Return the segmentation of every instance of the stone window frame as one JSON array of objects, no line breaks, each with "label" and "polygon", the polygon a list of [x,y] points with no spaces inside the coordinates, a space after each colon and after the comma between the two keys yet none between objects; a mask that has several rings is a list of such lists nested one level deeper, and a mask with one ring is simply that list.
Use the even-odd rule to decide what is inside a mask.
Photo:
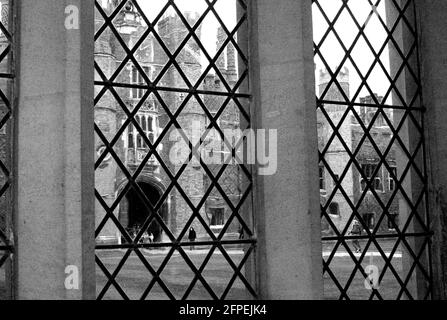
[{"label": "stone window frame", "polygon": [[[94,207],[94,171],[91,164],[95,153],[91,129],[93,125],[93,54],[94,10],[93,0],[79,0],[63,1],[41,0],[37,1],[19,1],[18,23],[20,27],[18,103],[20,110],[16,128],[19,179],[16,183],[15,210],[17,252],[14,257],[16,267],[15,294],[18,299],[61,299],[94,299],[94,218],[91,214]],[[256,176],[253,207],[257,214],[258,252],[256,262],[251,266],[262,299],[321,299],[323,290],[322,276],[320,214],[318,177],[317,132],[312,41],[311,1],[281,0],[281,5],[271,0],[250,0],[250,49],[252,57],[251,82],[253,89],[252,109],[256,128],[278,129],[278,171],[273,176]],[[437,10],[435,2],[425,1],[419,10],[424,14],[427,58],[423,63],[434,74],[427,73],[424,90],[435,93],[426,96],[429,123],[438,125],[427,126],[432,137],[443,138],[447,122],[443,99],[437,100],[441,93],[439,81],[447,87],[447,77],[435,77],[446,69],[438,52],[440,45],[436,30],[440,24],[446,26],[445,10]],[[55,25],[64,25],[64,9],[69,4],[78,6],[80,16],[80,30],[71,30],[51,27]],[[430,150],[435,166],[434,179],[442,181],[447,173],[447,166],[436,142],[429,140]],[[65,275],[62,267],[68,264],[79,266],[80,290],[67,290],[64,286]],[[37,226],[43,223],[51,223],[54,227],[54,233],[44,233],[30,226]],[[434,217],[442,217],[442,206],[434,205]],[[40,30],[48,30],[47,37],[41,37]],[[36,166],[38,173],[46,179],[36,179]],[[443,282],[441,277],[436,283],[440,288]],[[441,223],[436,232],[441,235]],[[437,191],[442,183],[434,185]],[[36,105],[43,106],[36,112]],[[47,76],[42,82],[42,73]],[[277,261],[289,261],[284,264]]]}]

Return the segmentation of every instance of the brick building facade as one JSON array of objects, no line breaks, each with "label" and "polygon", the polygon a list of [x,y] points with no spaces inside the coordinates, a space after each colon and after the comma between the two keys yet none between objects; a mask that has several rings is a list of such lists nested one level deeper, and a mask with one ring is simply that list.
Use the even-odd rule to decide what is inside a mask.
[{"label": "brick building facade", "polygon": [[[393,232],[395,228],[392,219],[398,224],[399,203],[400,192],[393,196],[396,186],[396,182],[389,173],[389,169],[393,170],[397,174],[395,144],[386,152],[393,135],[390,127],[394,122],[392,110],[384,109],[385,117],[380,113],[376,115],[378,108],[367,106],[374,104],[373,97],[367,96],[359,99],[361,106],[356,108],[356,115],[351,111],[346,115],[347,109],[344,105],[326,105],[325,109],[335,128],[343,121],[338,131],[341,137],[336,136],[327,146],[334,131],[321,109],[317,110],[319,150],[327,149],[325,159],[327,166],[320,162],[320,195],[321,203],[324,207],[327,201],[332,201],[328,206],[329,217],[341,232],[344,228],[353,211],[346,198],[350,200],[354,207],[358,204],[367,185],[366,177],[371,184],[359,207],[359,213],[366,225],[373,230],[379,223],[378,232]],[[349,97],[350,93],[349,69],[345,68],[339,74],[337,80],[345,95]],[[333,82],[326,95],[326,100],[344,102],[343,94]],[[340,137],[344,142],[351,153],[355,152],[361,141],[362,145],[355,156],[359,166],[352,164],[347,171],[345,177],[341,176],[350,158],[346,148],[341,141]],[[327,70],[319,70],[319,93],[324,92],[331,78]],[[340,187],[331,198],[331,196],[336,185],[334,177],[326,170],[328,165],[331,169],[336,178],[340,178],[342,187],[346,196],[341,192]],[[391,202],[388,208],[388,216],[380,220],[380,216],[383,211],[376,196],[380,199],[385,207],[392,196]],[[323,234],[330,234],[334,232],[327,221],[323,217],[322,226]],[[362,123],[366,128],[370,127],[369,133],[378,150],[374,146],[369,137],[362,141],[365,132],[360,123]],[[382,154],[386,154],[386,163],[391,167],[387,169],[383,164],[378,168],[381,163],[378,151]],[[375,95],[376,100],[382,102],[382,97]],[[371,191],[371,187],[377,192],[375,196]],[[364,174],[363,178],[360,171]]]},{"label": "brick building facade", "polygon": [[[117,111],[105,101],[114,97],[103,97],[104,107],[93,108],[93,17],[95,6],[93,0],[71,0],[70,4],[79,7],[79,30],[67,30],[63,27],[67,2],[51,0],[16,1],[18,33],[17,44],[20,49],[17,82],[18,92],[13,96],[19,111],[15,116],[16,158],[13,183],[18,191],[13,201],[15,222],[13,248],[6,248],[6,259],[14,262],[14,272],[7,286],[7,296],[19,299],[95,299],[95,270],[94,205],[93,142],[92,132],[93,112],[103,117],[102,126],[112,134],[120,124],[114,120]],[[252,59],[250,65],[256,123],[257,128],[278,129],[278,150],[283,156],[279,157],[277,174],[255,180],[256,228],[256,285],[261,299],[323,299],[324,283],[328,277],[322,275],[327,266],[322,261],[319,211],[317,141],[312,32],[312,2],[291,0],[250,0],[249,40]],[[429,213],[423,210],[424,204],[417,209],[429,218],[427,232],[410,231],[395,237],[397,242],[407,239],[418,257],[412,257],[406,249],[402,250],[403,270],[397,269],[405,283],[394,286],[398,291],[409,289],[415,299],[445,299],[447,295],[447,217],[447,176],[446,155],[447,114],[445,110],[447,86],[447,68],[442,54],[447,48],[447,42],[442,31],[447,28],[447,5],[445,1],[422,0],[413,2],[403,14],[393,35],[399,44],[411,36],[411,28],[406,26],[415,14],[419,26],[416,52],[420,58],[421,90],[424,94],[424,106],[414,106],[411,112],[421,117],[426,133],[407,125],[401,132],[410,148],[417,145],[420,135],[426,141],[429,164],[422,188],[426,190]],[[98,190],[110,202],[119,184],[114,163],[111,159],[106,167],[113,177],[97,172]],[[66,274],[63,269],[68,265],[79,266],[80,290],[70,290],[65,287]],[[105,41],[103,55],[96,50],[97,63],[111,63],[111,69],[118,59],[112,55],[111,42]],[[419,274],[426,266],[434,271],[429,286],[433,294],[429,296]],[[360,273],[364,268],[364,262],[353,258],[346,271]],[[342,287],[345,298],[355,298],[358,288],[363,290],[364,278],[358,287]],[[418,191],[419,184],[412,179],[405,185]],[[400,169],[399,150],[395,148],[396,168]],[[400,205],[401,219],[405,222],[404,207]],[[426,263],[426,251],[431,253],[432,261]],[[398,55],[388,41],[392,57]],[[411,46],[412,42],[402,45],[404,52]],[[280,106],[274,113],[271,108],[273,103]],[[412,77],[407,71],[402,82]],[[332,182],[326,173],[324,183]],[[329,24],[329,28],[336,29],[338,24]],[[350,238],[342,237],[339,241],[348,242]],[[96,136],[97,149],[102,148]],[[102,212],[97,208],[98,221]],[[329,185],[325,194],[331,194]],[[419,259],[421,251],[425,259]]]},{"label": "brick building facade", "polygon": [[[167,72],[163,70],[168,62],[167,48],[172,55],[188,34],[188,30],[175,12],[168,12],[155,24],[160,39],[151,32],[134,53],[142,71],[130,60],[116,78],[115,82],[136,85],[131,89],[116,89],[116,95],[109,91],[102,96],[95,108],[95,122],[110,144],[119,131],[121,137],[115,141],[114,151],[131,174],[137,170],[150,150],[134,123],[126,122],[128,115],[138,108],[134,118],[151,143],[159,143],[157,149],[160,158],[153,154],[141,170],[137,183],[154,207],[168,189],[171,180],[165,169],[175,176],[191,152],[187,143],[172,123],[169,113],[173,115],[178,112],[177,121],[186,136],[196,145],[211,121],[204,108],[214,117],[225,102],[225,98],[208,94],[200,96],[202,104],[193,96],[187,95],[188,85],[175,65],[171,64]],[[133,189],[126,190],[128,180],[112,155],[108,154],[96,170],[96,189],[110,208],[121,193],[125,193],[114,213],[124,227],[130,229],[141,226],[151,212]],[[185,196],[175,187],[170,191],[157,212],[175,237],[179,235],[193,212],[185,200],[186,196],[195,207],[200,203],[212,181],[197,159],[192,159],[178,180]],[[238,77],[235,47],[230,43],[216,62],[226,84],[213,69],[201,81],[199,88],[205,91],[223,91],[227,83],[232,89]],[[108,70],[104,76],[109,79],[126,57],[126,51],[112,32],[105,31],[95,45],[95,60],[102,70]],[[129,3],[115,19],[115,26],[126,45],[131,49],[148,28],[135,9]],[[198,81],[207,65],[199,45],[191,38],[175,59],[192,86]],[[214,187],[205,203],[200,209],[201,215],[215,233],[220,231],[232,213],[221,193]],[[235,163],[229,165],[218,182],[235,207],[241,196],[243,175]],[[202,143],[200,150],[202,157],[225,160],[226,147],[216,130],[211,130]],[[217,123],[221,129],[239,130],[241,126],[239,110],[233,102],[229,102],[218,117]],[[109,242],[119,241],[120,236],[115,224],[108,222],[97,239]],[[159,223],[154,220],[147,230],[154,235],[156,241],[168,241]],[[157,82],[160,87],[166,88],[157,96],[146,91],[146,79]],[[184,16],[191,27],[198,21],[199,14],[185,11]],[[226,39],[222,28],[217,28],[215,36],[217,49]],[[106,210],[96,201],[96,217],[97,225],[102,221]],[[207,237],[205,230],[197,218],[192,225],[200,237]],[[227,232],[227,237],[236,236],[240,224],[234,220]],[[105,149],[103,141],[96,135],[96,150],[98,159]],[[215,176],[221,166],[218,161],[207,165]],[[104,22],[98,11],[96,17],[96,29],[100,28]],[[113,11],[114,5],[110,2],[104,9],[109,14]],[[115,98],[119,97],[129,97],[120,104]],[[197,37],[201,38],[201,25],[196,30]],[[168,88],[181,88],[186,92],[176,92]],[[97,81],[102,78],[98,71],[95,76]],[[97,95],[103,88],[96,86]],[[162,166],[161,161],[167,166]]]}]

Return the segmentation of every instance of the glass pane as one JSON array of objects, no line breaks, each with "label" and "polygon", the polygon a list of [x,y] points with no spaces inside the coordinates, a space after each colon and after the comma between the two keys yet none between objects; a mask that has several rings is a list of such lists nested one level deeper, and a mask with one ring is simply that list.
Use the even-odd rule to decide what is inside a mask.
[{"label": "glass pane", "polygon": [[0,300],[5,300],[11,298],[12,290],[11,292],[12,284],[11,282],[12,278],[12,262],[10,252],[0,250]]},{"label": "glass pane", "polygon": [[11,11],[10,1],[2,1],[0,12],[0,300],[9,299],[12,293],[11,290],[12,269],[11,258],[13,230],[12,229],[12,197],[11,182],[13,165],[12,160],[12,120],[14,109],[12,103],[13,99],[11,98],[13,85],[13,75],[11,70],[12,58],[12,23],[10,23]]},{"label": "glass pane", "polygon": [[97,294],[99,299],[244,299],[256,297],[251,267],[254,254],[253,218],[249,203],[252,196],[251,169],[249,165],[233,158],[237,142],[232,138],[251,125],[247,102],[250,97],[247,79],[248,59],[245,40],[247,31],[247,4],[240,0],[219,0],[211,3],[201,0],[102,1],[96,0],[96,78],[95,137],[97,146],[96,185]]},{"label": "glass pane", "polygon": [[[361,0],[357,1],[312,0],[314,35],[318,132],[318,145],[320,153],[320,196],[321,202],[325,297],[329,299],[424,299],[430,296],[431,275],[428,264],[430,251],[427,242],[430,236],[426,207],[424,141],[423,132],[419,70],[417,55],[417,35],[415,31],[414,0]],[[368,283],[372,279],[377,282],[372,286]]]}]

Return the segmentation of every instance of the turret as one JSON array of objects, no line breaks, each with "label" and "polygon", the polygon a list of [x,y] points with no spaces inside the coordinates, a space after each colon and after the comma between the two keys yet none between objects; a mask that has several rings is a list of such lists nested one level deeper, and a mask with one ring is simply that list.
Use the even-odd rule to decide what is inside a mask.
[{"label": "turret", "polygon": [[[347,97],[349,98],[350,95],[349,90],[349,70],[347,67],[343,67],[340,71],[337,76],[337,80]],[[323,100],[340,101],[344,101],[343,95],[342,95],[338,86],[333,81],[331,86],[326,94],[323,98]],[[319,82],[319,95],[321,96],[324,92],[331,79],[331,76],[327,70],[323,68],[324,69],[320,69]]]}]

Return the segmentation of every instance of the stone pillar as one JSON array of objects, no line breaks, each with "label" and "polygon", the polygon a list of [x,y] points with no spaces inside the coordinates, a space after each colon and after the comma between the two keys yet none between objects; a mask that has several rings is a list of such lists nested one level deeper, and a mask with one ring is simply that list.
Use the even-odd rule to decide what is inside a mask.
[{"label": "stone pillar", "polygon": [[[24,0],[17,3],[19,7],[20,45],[18,85],[19,89],[17,129],[17,185],[16,204],[17,252],[17,299],[90,299],[95,297],[94,228],[94,184],[93,103],[94,1],[90,0]],[[80,29],[65,29],[66,9],[70,4],[78,8]],[[67,290],[65,284],[67,266],[76,266],[79,272],[79,290]]]},{"label": "stone pillar", "polygon": [[443,30],[447,29],[447,2],[440,0],[423,0],[417,2],[417,13],[420,23],[419,30],[421,30],[420,39],[420,51],[422,71],[422,82],[425,106],[427,110],[425,119],[426,137],[429,161],[429,199],[431,228],[434,232],[434,239],[432,249],[432,256],[434,277],[433,286],[435,299],[447,299],[447,161],[447,114],[445,110],[447,103],[447,68],[445,52],[447,51],[447,39]]},{"label": "stone pillar", "polygon": [[277,160],[277,172],[273,175],[257,177],[257,202],[255,210],[258,232],[258,280],[261,299],[321,299],[323,291],[321,233],[320,218],[318,172],[317,125],[312,37],[311,1],[281,0],[277,1],[260,0],[252,3],[252,38],[251,47],[252,71],[251,80],[257,124],[257,128],[278,129]]}]

